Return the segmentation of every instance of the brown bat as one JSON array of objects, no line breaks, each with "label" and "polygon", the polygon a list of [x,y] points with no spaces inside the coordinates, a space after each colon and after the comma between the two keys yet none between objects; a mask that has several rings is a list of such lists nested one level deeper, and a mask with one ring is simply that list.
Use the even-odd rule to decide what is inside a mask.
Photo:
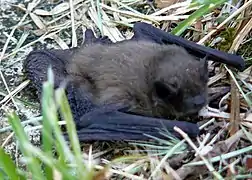
[{"label": "brown bat", "polygon": [[207,102],[207,85],[208,77],[207,62],[203,59],[197,60],[187,52],[184,48],[174,45],[162,45],[155,43],[144,41],[126,41],[122,43],[107,45],[95,44],[79,49],[67,66],[67,70],[71,80],[75,83],[86,89],[91,95],[93,102],[99,105],[108,104],[119,104],[131,107],[129,112],[147,116],[167,118],[173,116],[179,117],[197,113]]}]

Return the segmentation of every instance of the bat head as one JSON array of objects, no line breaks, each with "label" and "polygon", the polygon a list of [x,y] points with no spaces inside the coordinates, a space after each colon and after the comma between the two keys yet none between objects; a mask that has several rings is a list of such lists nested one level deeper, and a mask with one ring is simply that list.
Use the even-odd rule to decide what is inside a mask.
[{"label": "bat head", "polygon": [[167,61],[161,61],[157,69],[153,87],[152,95],[153,105],[156,112],[154,113],[162,114],[173,115],[177,117],[195,114],[204,106],[207,104],[207,92],[208,72],[207,63],[206,59],[197,60],[193,57],[188,54],[183,54],[185,53],[182,48],[180,53],[175,53],[173,57],[172,63]]}]

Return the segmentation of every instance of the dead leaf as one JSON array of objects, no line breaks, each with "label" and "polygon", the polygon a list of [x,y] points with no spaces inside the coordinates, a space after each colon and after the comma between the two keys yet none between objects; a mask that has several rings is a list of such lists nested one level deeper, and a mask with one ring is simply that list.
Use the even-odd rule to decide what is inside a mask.
[{"label": "dead leaf", "polygon": [[62,49],[69,49],[68,45],[58,36],[57,35],[53,35],[52,37]]},{"label": "dead leaf", "polygon": [[252,156],[250,155],[249,155],[245,157],[244,159],[244,163],[246,167],[246,168],[248,171],[252,171]]},{"label": "dead leaf", "polygon": [[[63,2],[65,3],[61,3],[53,8],[50,12],[51,14],[56,15],[62,13],[70,8],[69,3],[70,2]],[[73,5],[77,5],[79,3],[83,2],[83,0],[77,0],[73,2]]]},{"label": "dead leaf", "polygon": [[93,178],[93,180],[106,180],[109,178],[107,176],[108,170],[109,169],[105,168],[103,169],[96,173],[96,174]]},{"label": "dead leaf", "polygon": [[40,3],[40,0],[34,0],[28,4],[27,9],[29,12],[32,12],[35,7]]},{"label": "dead leaf", "polygon": [[163,172],[162,173],[162,180],[172,180],[172,178],[167,174]]},{"label": "dead leaf", "polygon": [[193,36],[192,40],[194,41],[198,41],[202,38],[201,35],[202,37],[201,33],[198,32],[202,32],[202,28],[203,26],[201,20],[200,20],[196,21],[196,23],[194,25],[194,29],[195,27],[196,31],[193,31]]},{"label": "dead leaf", "polygon": [[35,15],[34,13],[30,13],[30,16],[33,21],[39,29],[46,29],[46,27],[44,23],[42,21],[39,16]]},{"label": "dead leaf", "polygon": [[155,0],[155,5],[159,8],[164,8],[176,3],[186,1],[184,0]]},{"label": "dead leaf", "polygon": [[46,30],[40,29],[36,29],[38,30],[31,31],[37,36],[41,36],[46,33]]},{"label": "dead leaf", "polygon": [[[196,172],[198,172],[196,171],[200,169],[196,166],[181,166],[180,168],[176,170],[176,172],[181,179],[186,179],[186,177]],[[201,157],[197,156],[190,162],[196,162],[200,160],[200,158]],[[204,167],[202,167],[202,170],[207,169]]]},{"label": "dead leaf", "polygon": [[34,14],[44,16],[52,16],[53,14],[52,13],[42,9],[35,9],[33,12]]}]

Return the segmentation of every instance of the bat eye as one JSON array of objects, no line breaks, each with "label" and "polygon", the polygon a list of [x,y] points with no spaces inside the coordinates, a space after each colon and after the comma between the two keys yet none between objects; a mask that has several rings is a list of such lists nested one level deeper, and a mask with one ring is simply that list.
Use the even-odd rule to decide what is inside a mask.
[{"label": "bat eye", "polygon": [[170,91],[167,86],[163,83],[159,81],[157,81],[154,83],[155,91],[158,97],[162,99],[166,99],[168,97],[170,93]]},{"label": "bat eye", "polygon": [[206,103],[206,99],[201,95],[197,95],[199,96],[195,96],[193,99],[194,102],[193,102],[195,106],[201,106],[205,104]]}]

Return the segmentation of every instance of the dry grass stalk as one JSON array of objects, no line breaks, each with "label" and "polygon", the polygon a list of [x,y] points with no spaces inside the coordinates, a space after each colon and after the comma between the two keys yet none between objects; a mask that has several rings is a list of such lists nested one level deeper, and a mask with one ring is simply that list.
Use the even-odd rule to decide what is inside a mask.
[{"label": "dry grass stalk", "polygon": [[252,0],[250,0],[247,2],[232,14],[220,24],[213,30],[210,32],[199,41],[198,44],[202,44],[208,39],[217,31],[220,29],[227,23],[242,12],[247,8],[251,6],[252,4]]},{"label": "dry grass stalk", "polygon": [[239,31],[230,49],[231,49],[236,52],[244,40],[244,39],[248,34],[251,31],[252,27],[252,19],[250,19],[247,24],[243,27],[244,28],[240,30],[242,31]]},{"label": "dry grass stalk", "polygon": [[183,132],[180,128],[176,127],[174,127],[174,130],[178,132],[189,144],[195,151],[204,162],[210,173],[211,172],[215,177],[215,178],[219,179],[223,179],[222,177],[214,168],[210,163],[199,150],[189,137],[186,133]]}]

